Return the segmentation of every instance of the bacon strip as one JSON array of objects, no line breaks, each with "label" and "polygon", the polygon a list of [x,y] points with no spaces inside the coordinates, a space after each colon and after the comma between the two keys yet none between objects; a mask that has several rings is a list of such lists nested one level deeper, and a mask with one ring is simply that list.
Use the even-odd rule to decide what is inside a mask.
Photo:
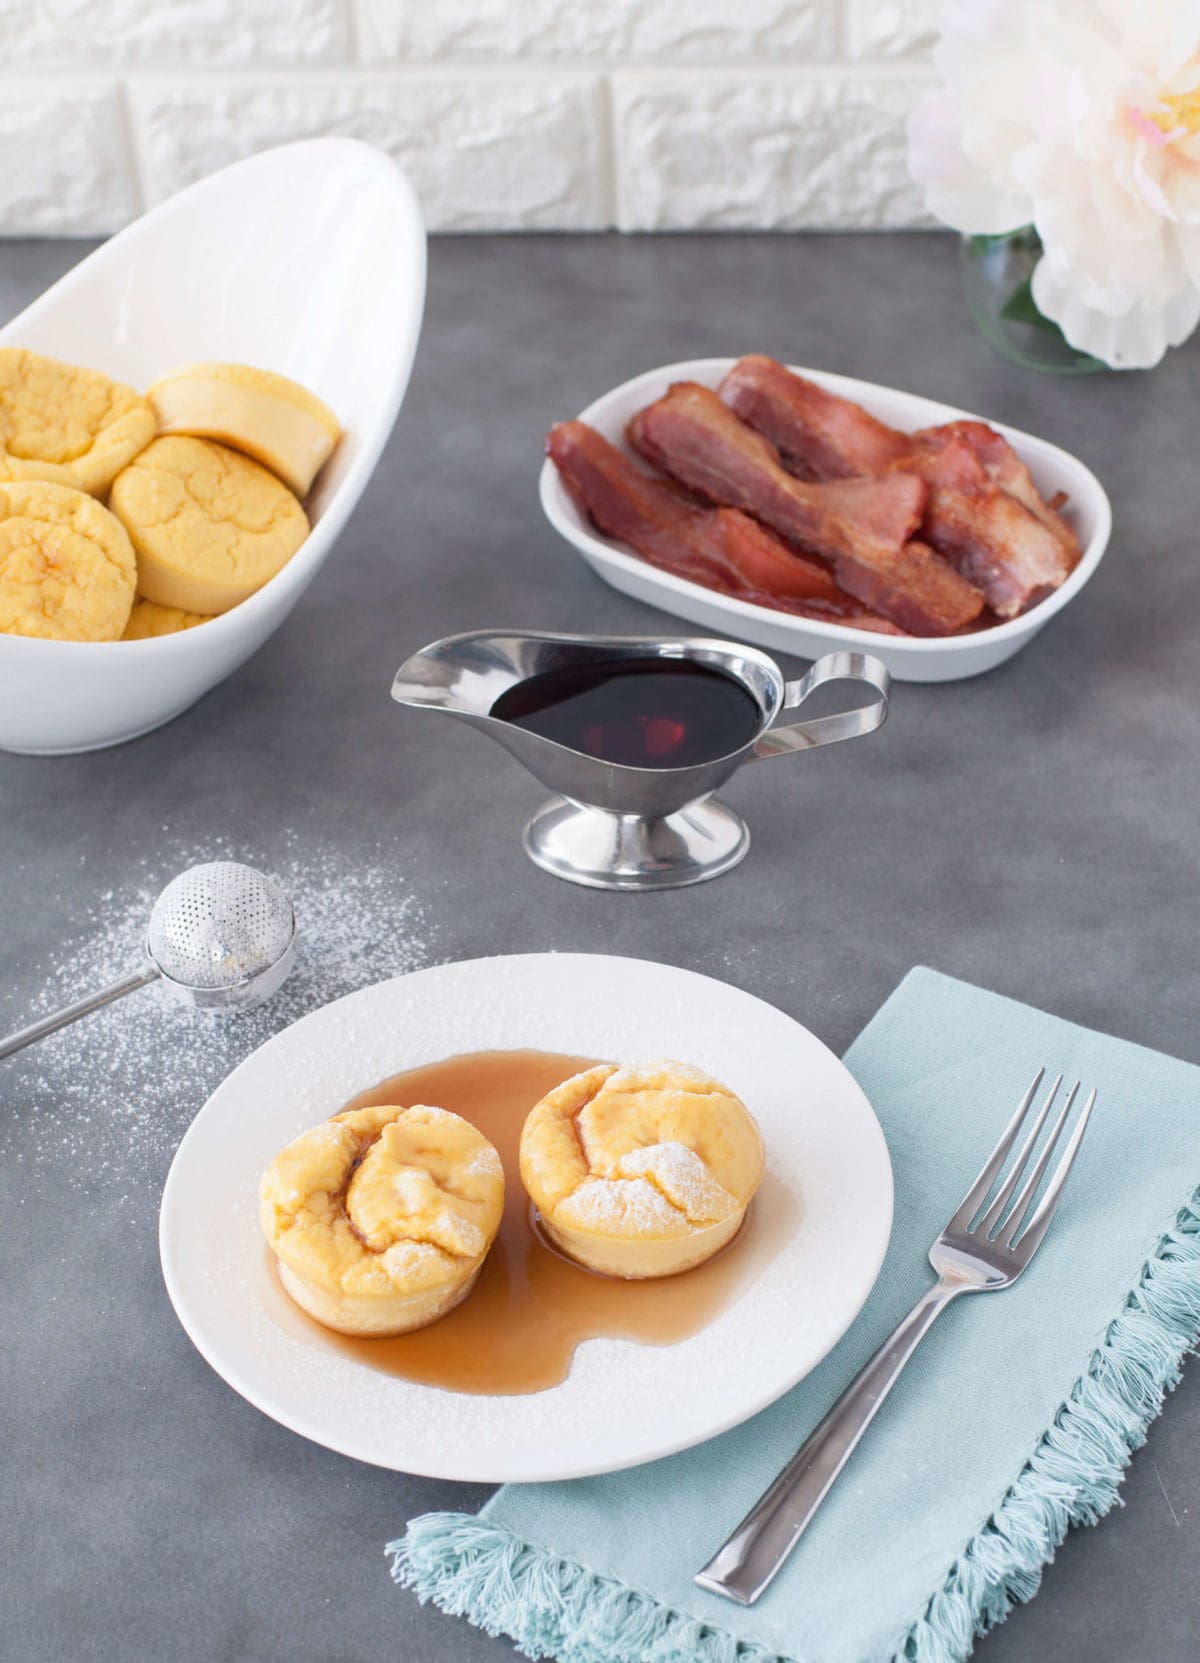
[{"label": "bacon strip", "polygon": [[626,434],[638,453],[711,501],[745,510],[790,541],[829,560],[840,588],[905,629],[921,635],[945,635],[967,627],[983,610],[983,596],[949,564],[924,545],[907,543],[921,520],[928,488],[915,474],[898,472],[865,479],[845,479],[826,484],[803,484],[786,471],[773,445],[736,418],[712,390],[694,383],[680,383],[630,420]]},{"label": "bacon strip", "polygon": [[965,492],[979,492],[990,488],[989,476],[974,449],[960,435],[948,435],[938,429],[931,429],[911,436],[907,441],[906,453],[897,466],[919,473],[931,487],[954,489]]},{"label": "bacon strip", "polygon": [[763,355],[749,355],[739,360],[723,379],[718,396],[739,418],[774,444],[788,468],[799,475],[819,480],[883,472],[907,457],[910,448],[906,436],[878,421],[860,406],[790,372],[774,360]]},{"label": "bacon strip", "polygon": [[734,597],[801,615],[883,633],[903,633],[887,620],[871,615],[838,588],[827,569],[795,552],[754,520],[735,509],[701,507],[668,481],[648,477],[604,438],[581,421],[557,424],[548,435],[547,450],[570,494],[603,533],[627,543],[651,564]]},{"label": "bacon strip", "polygon": [[985,423],[964,419],[913,434],[914,443],[937,437],[943,443],[951,440],[964,444],[972,451],[989,480],[1028,509],[1061,543],[1073,567],[1080,553],[1075,534],[1056,510],[1060,503],[1049,504],[1041,497],[1026,466],[1005,438]]},{"label": "bacon strip", "polygon": [[982,591],[999,619],[1013,618],[1053,592],[1070,572],[1061,543],[1020,501],[995,485],[981,492],[967,492],[947,487],[932,490],[926,514],[925,535],[941,554]]},{"label": "bacon strip", "polygon": [[883,468],[917,473],[932,487],[921,526],[924,539],[983,591],[989,605],[1002,618],[1011,617],[1035,604],[1064,580],[1080,555],[1074,533],[1039,495],[1028,470],[1005,439],[984,423],[964,419],[907,435],[883,425],[856,404],[824,390],[769,358],[756,355],[741,359],[723,380],[719,395],[733,412],[775,446],[788,464],[806,477],[841,478]]},{"label": "bacon strip", "polygon": [[[910,464],[931,486],[921,530],[927,542],[982,591],[999,621],[1014,617],[1043,599],[1066,579],[1079,553],[1074,537],[1056,513],[1038,498],[1028,472],[1004,439],[980,423],[961,422],[913,434]],[[1022,475],[1042,511],[1036,515],[1024,502],[995,482],[998,475],[1021,484]],[[993,439],[1012,460],[1014,468],[990,444]],[[998,465],[993,469],[983,458],[990,451]]]}]

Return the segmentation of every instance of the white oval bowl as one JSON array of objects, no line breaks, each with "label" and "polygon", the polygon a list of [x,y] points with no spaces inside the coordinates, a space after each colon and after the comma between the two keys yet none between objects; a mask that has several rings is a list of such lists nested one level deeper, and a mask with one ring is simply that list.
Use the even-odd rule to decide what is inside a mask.
[{"label": "white oval bowl", "polygon": [[[571,498],[551,461],[543,463],[539,484],[541,505],[552,525],[604,580],[620,591],[726,636],[803,658],[815,658],[837,647],[854,647],[882,658],[894,678],[921,683],[963,679],[991,669],[1017,653],[1076,595],[1093,574],[1105,550],[1111,530],[1111,509],[1106,493],[1094,474],[1069,452],[1034,436],[992,421],[1026,463],[1040,492],[1048,497],[1061,490],[1069,499],[1065,514],[1077,534],[1083,555],[1070,577],[1053,594],[1021,616],[977,633],[943,638],[894,637],[799,617],[724,595],[650,565],[620,543],[600,534]],[[653,369],[623,383],[588,406],[578,417],[630,455],[623,432],[632,415],[664,394],[672,383],[689,379],[715,389],[736,360],[728,357],[691,360]],[[913,394],[804,367],[789,366],[830,391],[853,400],[881,420],[905,432],[958,419],[987,419]]]},{"label": "white oval bowl", "polygon": [[194,629],[164,637],[113,643],[58,642],[0,634],[0,748],[39,754],[74,752],[120,743],[171,720],[246,660],[280,624],[321,565],[367,484],[399,411],[413,364],[425,298],[425,236],[419,204],[406,178],[382,151],[349,138],[331,137],[290,144],[243,160],[194,184],[135,221],[74,268],[0,331],[0,341],[94,368],[142,390],[172,368],[204,359],[245,362],[292,377],[317,393],[339,415],[343,436],[306,502],[313,530],[286,566],[246,602]]}]

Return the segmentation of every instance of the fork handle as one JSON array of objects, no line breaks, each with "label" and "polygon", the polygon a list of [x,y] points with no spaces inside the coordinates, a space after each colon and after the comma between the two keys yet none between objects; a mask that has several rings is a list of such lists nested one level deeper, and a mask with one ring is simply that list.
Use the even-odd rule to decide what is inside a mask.
[{"label": "fork handle", "polygon": [[942,1310],[964,1287],[940,1281],[931,1288],[873,1356],[712,1559],[694,1578],[701,1587],[746,1606],[753,1604],[782,1567],[918,1345]]}]

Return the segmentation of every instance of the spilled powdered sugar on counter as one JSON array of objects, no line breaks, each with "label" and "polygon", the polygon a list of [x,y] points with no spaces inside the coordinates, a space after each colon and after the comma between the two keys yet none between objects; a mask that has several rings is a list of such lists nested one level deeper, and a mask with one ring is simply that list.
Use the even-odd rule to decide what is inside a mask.
[{"label": "spilled powdered sugar on counter", "polygon": [[144,963],[147,920],[160,890],[177,873],[198,862],[228,859],[260,864],[287,891],[296,910],[298,938],[297,964],[282,989],[262,1005],[243,1012],[211,1013],[182,1004],[160,983],[152,983],[17,1054],[7,1064],[3,1087],[9,1127],[7,1159],[83,1194],[104,1194],[108,1203],[160,1186],[179,1140],[213,1088],[261,1042],[317,1007],[368,984],[435,963],[424,904],[396,864],[359,860],[352,867],[336,849],[302,845],[291,836],[273,864],[224,839],[133,862],[129,884],[99,896],[73,936],[48,949],[41,964],[30,965],[27,1003],[7,1006],[12,1027],[37,1018],[127,975]]}]

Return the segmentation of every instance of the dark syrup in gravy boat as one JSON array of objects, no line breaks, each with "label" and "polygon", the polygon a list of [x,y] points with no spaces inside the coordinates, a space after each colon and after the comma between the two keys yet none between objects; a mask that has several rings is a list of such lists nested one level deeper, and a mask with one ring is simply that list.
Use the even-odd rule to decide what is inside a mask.
[{"label": "dark syrup in gravy boat", "polygon": [[742,749],[757,736],[763,716],[759,702],[741,681],[714,666],[690,660],[631,657],[551,669],[516,683],[496,700],[489,714],[600,761],[641,768],[694,767]]},{"label": "dark syrup in gravy boat", "polygon": [[[884,664],[866,653],[839,651],[824,656],[799,680],[789,683],[772,657],[754,648],[716,639],[579,636],[536,632],[480,631],[436,641],[408,660],[396,674],[391,693],[398,703],[453,715],[485,731],[556,795],[528,822],[523,842],[534,862],[561,878],[592,887],[635,890],[677,887],[714,877],[738,864],[748,850],[749,833],[741,818],[712,795],[743,763],[809,749],[870,732],[886,719],[890,681]],[[843,681],[867,688],[867,702],[800,723],[786,719],[818,686]]]}]

